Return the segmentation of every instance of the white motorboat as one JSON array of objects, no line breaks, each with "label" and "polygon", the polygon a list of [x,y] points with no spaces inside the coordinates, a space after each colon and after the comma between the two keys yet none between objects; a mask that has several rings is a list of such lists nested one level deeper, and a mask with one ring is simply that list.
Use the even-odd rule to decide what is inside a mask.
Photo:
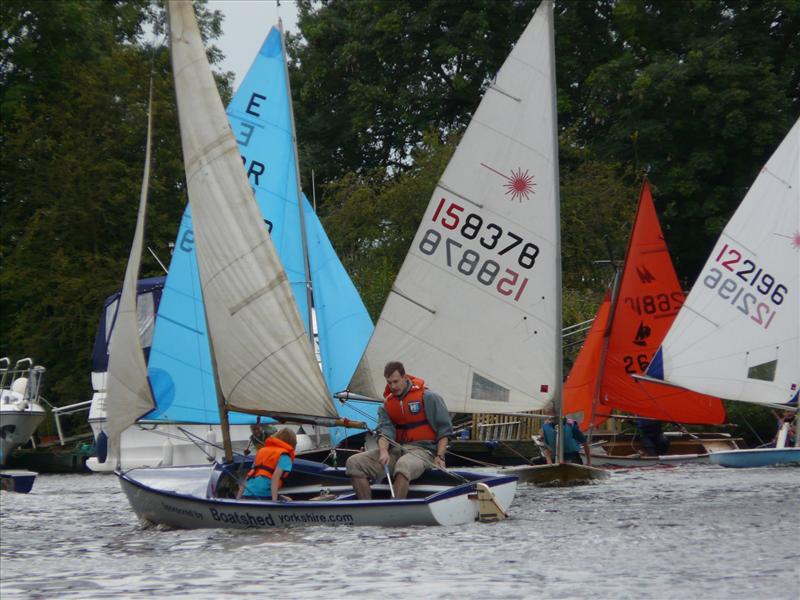
[{"label": "white motorboat", "polygon": [[38,426],[44,420],[46,413],[40,394],[40,388],[45,368],[34,364],[31,358],[21,359],[11,368],[9,359],[5,357],[0,360],[0,372],[2,379],[0,386],[0,464],[5,464],[8,456],[15,448],[28,442]]}]

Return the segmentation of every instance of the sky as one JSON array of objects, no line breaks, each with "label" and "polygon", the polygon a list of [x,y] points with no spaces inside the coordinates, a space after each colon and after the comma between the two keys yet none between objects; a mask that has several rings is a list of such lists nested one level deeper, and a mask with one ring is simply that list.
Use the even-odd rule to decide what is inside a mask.
[{"label": "sky", "polygon": [[297,10],[294,0],[280,0],[280,6],[276,0],[210,0],[207,5],[210,10],[220,10],[225,17],[222,26],[223,34],[213,43],[225,53],[225,58],[218,68],[223,71],[233,71],[236,75],[234,86],[234,92],[246,73],[271,27],[277,24],[279,16],[283,21],[284,30],[296,34]]}]

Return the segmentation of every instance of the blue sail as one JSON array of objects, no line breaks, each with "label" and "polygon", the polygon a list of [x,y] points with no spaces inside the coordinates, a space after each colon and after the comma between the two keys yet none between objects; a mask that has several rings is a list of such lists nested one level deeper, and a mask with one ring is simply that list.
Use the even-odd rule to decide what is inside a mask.
[{"label": "blue sail", "polygon": [[[279,29],[272,28],[247,74],[228,107],[227,114],[241,153],[244,166],[271,237],[291,284],[300,314],[309,330],[305,274],[292,129],[289,92]],[[154,420],[218,424],[219,418],[195,251],[190,209],[187,205],[178,234],[159,310],[149,365],[149,374],[158,406],[147,418]],[[353,372],[372,330],[372,324],[358,294],[333,250],[318,218],[304,199],[307,236],[310,241],[309,260],[314,278],[320,278],[319,290],[315,283],[318,325],[323,367],[328,385],[334,392],[343,389]],[[232,424],[255,422],[255,417],[230,412],[229,419]],[[362,420],[366,417],[342,407],[342,416]],[[337,429],[332,435],[338,442],[345,434]]]},{"label": "blue sail", "polygon": [[[314,298],[314,307],[323,374],[330,390],[334,393],[344,390],[349,383],[373,331],[373,324],[359,294],[335,252],[317,216],[304,195],[304,217]],[[340,416],[353,420],[364,421],[373,429],[377,424],[377,404],[349,401],[345,404],[334,401]],[[330,432],[332,444],[338,444],[342,439],[358,431],[333,428]]]}]

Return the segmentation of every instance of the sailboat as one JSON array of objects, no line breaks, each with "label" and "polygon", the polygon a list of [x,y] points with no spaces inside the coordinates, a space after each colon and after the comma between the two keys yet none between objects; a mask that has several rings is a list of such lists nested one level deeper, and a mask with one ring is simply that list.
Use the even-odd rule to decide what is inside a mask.
[{"label": "sailboat", "polygon": [[[392,525],[458,524],[476,520],[491,507],[508,507],[516,490],[517,477],[430,471],[411,486],[409,500],[379,499],[358,502],[343,469],[298,460],[283,490],[296,500],[288,503],[254,500],[236,500],[231,493],[247,468],[247,461],[234,461],[228,433],[228,412],[241,412],[327,426],[358,425],[339,418],[308,336],[287,277],[253,197],[209,67],[191,2],[172,0],[168,4],[170,41],[188,193],[192,207],[195,243],[216,393],[225,449],[225,462],[196,467],[144,468],[117,473],[130,504],[140,518],[158,524],[186,528],[226,527],[230,528],[290,526],[313,524]],[[109,422],[113,449],[122,431],[154,404],[136,335],[119,324],[114,333],[114,347],[127,331],[130,352],[112,353],[108,381],[117,393],[109,395]],[[130,274],[138,265],[140,242],[133,245],[123,295],[131,296]],[[120,305],[120,318],[134,314]],[[138,225],[135,243],[141,237]]]},{"label": "sailboat", "polygon": [[[344,389],[372,332],[372,322],[358,293],[331,244],[316,213],[300,189],[295,160],[291,102],[282,33],[273,26],[226,111],[233,130],[249,182],[288,279],[306,329],[313,337],[329,390]],[[214,443],[221,438],[214,383],[195,246],[190,204],[183,215],[159,308],[148,363],[148,371],[156,402],[155,409],[122,434],[121,467],[198,464],[215,455]],[[377,424],[377,404],[354,401],[335,404],[341,417]],[[232,413],[230,423],[232,443],[239,452],[248,446],[254,415]],[[330,428],[327,439],[333,446],[357,429]],[[113,472],[115,465],[92,458],[89,464],[91,470]],[[298,451],[314,450],[316,442],[309,436],[299,436]],[[100,428],[106,419],[93,403],[93,427]],[[195,443],[208,439],[212,444]]]},{"label": "sailboat", "polygon": [[[614,409],[651,420],[688,424],[721,424],[726,422],[726,413],[719,398],[636,380],[630,375],[643,373],[683,302],[684,298],[655,210],[649,185],[646,178],[643,183],[621,274],[615,278],[611,290],[606,295],[566,382],[564,392],[564,412],[582,417],[580,427],[583,432],[607,421]],[[600,449],[592,452],[592,465],[639,466],[667,463],[707,461],[710,450],[737,448],[735,440],[728,435],[679,433],[670,437],[669,453],[658,456],[646,456],[640,442],[632,436],[592,436],[595,442],[601,437]]]},{"label": "sailboat", "polygon": [[[430,388],[441,394],[450,412],[513,414],[561,405],[561,276],[558,153],[556,125],[552,2],[543,2],[489,87],[436,187],[348,390],[378,399],[385,385],[382,370],[387,357],[396,357],[404,362],[407,372],[423,377]],[[557,465],[513,470],[519,476],[576,472],[589,477],[600,471],[561,462]]]},{"label": "sailboat", "polygon": [[[649,379],[731,400],[794,411],[796,424],[800,378],[800,210],[800,123],[799,119],[765,165],[726,226],[663,342],[646,371]],[[783,431],[775,447],[715,452],[710,455],[711,462],[727,467],[742,467],[800,463],[800,440],[788,441]]]}]

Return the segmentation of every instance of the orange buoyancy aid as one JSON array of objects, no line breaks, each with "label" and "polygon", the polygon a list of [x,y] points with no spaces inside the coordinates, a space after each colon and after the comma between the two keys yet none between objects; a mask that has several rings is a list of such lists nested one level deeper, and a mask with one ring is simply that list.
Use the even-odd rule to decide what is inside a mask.
[{"label": "orange buoyancy aid", "polygon": [[396,441],[401,444],[420,441],[437,442],[437,433],[429,424],[426,416],[424,402],[424,393],[425,389],[423,380],[409,375],[411,387],[404,397],[400,399],[393,394],[387,385],[384,392],[384,407],[388,416],[394,424]]},{"label": "orange buoyancy aid", "polygon": [[[247,474],[248,479],[253,477],[262,476],[272,479],[276,467],[281,456],[287,453],[293,463],[295,459],[295,450],[291,445],[284,441],[271,436],[266,440],[264,446],[257,452],[252,468]],[[284,471],[278,483],[278,489],[282,485],[282,481],[290,474]]]}]

